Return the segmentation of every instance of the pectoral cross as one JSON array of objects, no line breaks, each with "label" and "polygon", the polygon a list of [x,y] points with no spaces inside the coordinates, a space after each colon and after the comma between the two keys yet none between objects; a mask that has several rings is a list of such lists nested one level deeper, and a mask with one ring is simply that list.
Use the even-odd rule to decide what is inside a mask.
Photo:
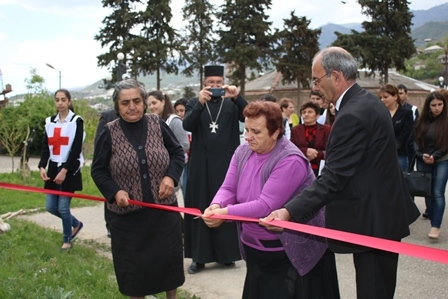
[{"label": "pectoral cross", "polygon": [[218,124],[215,122],[211,122],[209,128],[211,128],[211,133],[216,133],[216,131],[218,128]]}]

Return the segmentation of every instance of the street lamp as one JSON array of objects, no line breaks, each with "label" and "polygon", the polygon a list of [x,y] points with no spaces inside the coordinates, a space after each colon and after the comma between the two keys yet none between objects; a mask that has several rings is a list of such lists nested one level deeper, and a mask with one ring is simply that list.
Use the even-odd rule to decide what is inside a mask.
[{"label": "street lamp", "polygon": [[444,83],[444,77],[442,76],[440,76],[438,80],[439,80],[439,88],[444,88],[445,84]]},{"label": "street lamp", "polygon": [[47,66],[59,72],[59,89],[61,89],[61,71],[53,67],[51,64],[47,63],[46,64]]},{"label": "street lamp", "polygon": [[126,73],[126,66],[124,62],[123,61],[125,57],[125,55],[121,52],[120,51],[117,55],[118,62],[117,69],[117,76],[116,81],[118,82],[122,80],[122,75]]},{"label": "street lamp", "polygon": [[[443,78],[442,75],[439,79],[440,84],[439,85],[442,89],[443,87],[443,86],[447,84],[448,80],[448,39],[444,40],[446,41],[444,42],[440,40],[436,39],[434,40],[437,41],[441,43],[443,47],[444,55],[442,61],[442,62],[445,66],[445,72]],[[425,42],[429,42],[433,40],[432,38],[429,38],[425,39]],[[441,79],[442,77],[442,81]]]},{"label": "street lamp", "polygon": [[99,83],[97,87],[97,88],[101,89],[105,89],[107,90],[113,87],[114,87],[114,83],[112,83],[112,76],[113,75],[109,74],[103,79],[102,78],[102,82]]}]

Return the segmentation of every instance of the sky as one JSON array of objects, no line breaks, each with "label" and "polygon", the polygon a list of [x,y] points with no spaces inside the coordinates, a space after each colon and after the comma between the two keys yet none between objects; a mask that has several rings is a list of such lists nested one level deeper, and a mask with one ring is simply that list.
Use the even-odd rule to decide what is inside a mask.
[{"label": "sky", "polygon": [[[7,84],[11,84],[13,91],[7,95],[12,96],[26,92],[25,78],[30,78],[30,68],[35,68],[38,74],[45,79],[45,87],[50,91],[54,91],[59,88],[59,72],[61,76],[62,88],[72,89],[89,85],[107,76],[110,72],[105,68],[97,67],[97,56],[109,50],[105,48],[101,49],[100,43],[94,40],[94,35],[98,33],[102,25],[102,20],[110,14],[110,10],[103,8],[100,0],[0,0],[0,68],[1,72],[0,89]],[[290,17],[290,11],[295,10],[295,16],[304,16],[311,21],[310,27],[317,28],[329,23],[343,24],[348,23],[360,23],[367,18],[361,14],[361,9],[356,0],[344,0],[345,4],[338,0],[272,0],[271,9],[267,12],[274,27],[281,28],[283,23],[283,19]],[[410,10],[425,10],[447,2],[448,0],[410,0]],[[182,28],[182,17],[181,10],[184,5],[184,0],[172,0],[173,24],[176,28]],[[210,0],[212,4],[218,5],[225,4],[224,0]],[[48,68],[47,63],[51,65],[56,69]]]}]

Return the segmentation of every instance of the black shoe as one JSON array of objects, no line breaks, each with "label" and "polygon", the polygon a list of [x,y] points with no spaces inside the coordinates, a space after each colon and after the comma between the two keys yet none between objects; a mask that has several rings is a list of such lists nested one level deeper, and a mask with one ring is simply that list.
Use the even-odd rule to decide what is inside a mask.
[{"label": "black shoe", "polygon": [[424,219],[428,219],[429,218],[429,214],[428,216],[427,211],[425,211],[422,215],[422,216]]},{"label": "black shoe", "polygon": [[200,263],[198,263],[196,262],[194,260],[188,269],[188,273],[191,274],[195,274],[199,272],[203,269],[204,269],[205,265],[206,264]]},{"label": "black shoe", "polygon": [[226,267],[230,267],[228,268],[233,267],[235,266],[235,262],[226,262],[228,263],[224,263],[222,264]]}]

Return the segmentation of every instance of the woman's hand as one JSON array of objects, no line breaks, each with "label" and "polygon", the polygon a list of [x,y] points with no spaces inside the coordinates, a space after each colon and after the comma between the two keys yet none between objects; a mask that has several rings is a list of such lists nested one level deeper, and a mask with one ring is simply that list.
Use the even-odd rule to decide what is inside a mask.
[{"label": "woman's hand", "polygon": [[213,215],[225,215],[229,214],[227,208],[222,208],[217,204],[213,204],[205,210],[202,216],[202,218],[207,226],[211,228],[215,228],[220,226],[225,220],[221,219],[217,219],[209,218]]},{"label": "woman's hand", "polygon": [[422,158],[424,163],[429,164],[434,164],[434,157],[431,155],[427,154],[423,154]]},{"label": "woman's hand", "polygon": [[172,195],[174,192],[174,182],[172,178],[168,176],[164,176],[160,184],[159,190],[158,194],[160,199],[165,199]]},{"label": "woman's hand", "polygon": [[51,179],[47,176],[47,174],[45,168],[41,167],[40,170],[40,176],[43,181],[47,181]]},{"label": "woman's hand", "polygon": [[63,168],[62,168],[57,175],[53,181],[58,185],[63,185],[61,184],[65,181],[66,177],[67,169]]},{"label": "woman's hand", "polygon": [[318,151],[316,149],[312,148],[307,148],[306,152],[306,156],[310,162],[311,161],[318,157]]},{"label": "woman's hand", "polygon": [[118,206],[129,206],[129,195],[126,191],[122,190],[120,190],[115,194],[114,198]]}]

